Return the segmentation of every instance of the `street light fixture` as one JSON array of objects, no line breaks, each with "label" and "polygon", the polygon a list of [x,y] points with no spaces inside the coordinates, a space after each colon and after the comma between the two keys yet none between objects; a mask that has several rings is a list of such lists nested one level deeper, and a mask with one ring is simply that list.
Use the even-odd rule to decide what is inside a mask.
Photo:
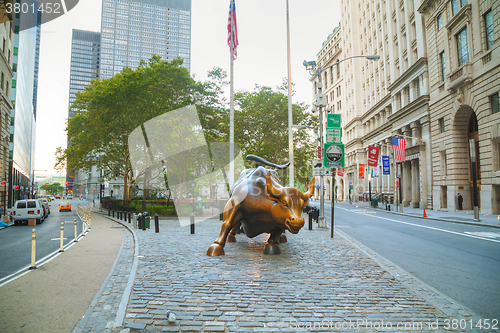
[{"label": "street light fixture", "polygon": [[[380,59],[380,55],[368,55],[366,56],[358,55],[345,58],[323,68],[314,61],[308,61],[304,60],[303,64],[311,75],[315,75],[318,76],[317,92],[315,96],[315,100],[313,104],[319,112],[320,132],[319,134],[321,151],[323,148],[323,125],[322,112],[323,108],[327,106],[326,99],[326,95],[322,93],[322,76],[321,74],[323,70],[326,70],[334,66],[338,66],[342,62],[354,58],[364,58],[368,60],[377,61]],[[324,191],[323,193],[324,180],[323,176],[320,176],[320,206],[319,227],[326,228],[326,221],[324,215]],[[310,72],[314,69],[316,69],[315,73]]]}]

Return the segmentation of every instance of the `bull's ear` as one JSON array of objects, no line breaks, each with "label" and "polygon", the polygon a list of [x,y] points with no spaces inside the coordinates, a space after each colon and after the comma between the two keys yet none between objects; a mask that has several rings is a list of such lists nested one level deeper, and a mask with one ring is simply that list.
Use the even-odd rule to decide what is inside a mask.
[{"label": "bull's ear", "polygon": [[269,198],[274,201],[279,201],[281,196],[281,191],[275,188],[274,187],[272,183],[271,177],[271,173],[269,170],[266,176],[266,192]]}]

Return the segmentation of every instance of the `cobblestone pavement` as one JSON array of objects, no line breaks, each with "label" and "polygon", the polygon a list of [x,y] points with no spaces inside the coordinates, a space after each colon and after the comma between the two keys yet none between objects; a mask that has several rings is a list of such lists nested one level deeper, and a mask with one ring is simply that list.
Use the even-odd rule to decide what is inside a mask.
[{"label": "cobblestone pavement", "polygon": [[[288,242],[281,245],[281,255],[264,255],[263,250],[267,236],[262,235],[249,240],[245,235],[237,235],[237,243],[228,243],[225,248],[226,256],[208,257],[205,252],[220,232],[221,220],[210,219],[196,224],[196,234],[191,236],[189,227],[181,227],[178,221],[160,221],[160,233],[154,233],[154,228],[146,231],[136,230],[139,241],[139,266],[122,327],[112,332],[127,332],[139,330],[146,332],[261,332],[358,331],[362,332],[395,331],[399,322],[406,331],[445,330],[447,323],[478,319],[475,315],[445,296],[411,276],[338,230],[333,240],[328,229],[302,230],[296,235],[287,234]],[[166,316],[167,309],[177,313],[176,323],[168,323]],[[103,298],[101,304],[106,307],[107,301]],[[109,296],[117,290],[109,289]],[[445,331],[467,331],[450,329]]]},{"label": "cobblestone pavement", "polygon": [[134,241],[133,234],[123,226],[116,224],[115,228],[120,228],[123,236],[123,241],[114,263],[103,283],[99,291],[91,302],[85,314],[80,320],[71,333],[90,332],[97,332],[110,331],[114,322],[128,282],[132,267],[134,256]]}]

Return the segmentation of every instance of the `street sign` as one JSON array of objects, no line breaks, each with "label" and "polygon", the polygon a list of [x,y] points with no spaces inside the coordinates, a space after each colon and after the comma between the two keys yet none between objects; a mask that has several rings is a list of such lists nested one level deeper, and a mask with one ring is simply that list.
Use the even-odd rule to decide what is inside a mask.
[{"label": "street sign", "polygon": [[396,188],[399,188],[399,180],[397,177],[396,182]]},{"label": "street sign", "polygon": [[318,146],[318,159],[319,159],[323,158],[321,157],[322,153],[321,148],[322,147]]},{"label": "street sign", "polygon": [[0,181],[0,185],[5,185],[8,183],[5,181]]},{"label": "street sign", "polygon": [[325,155],[324,153],[324,167],[329,168],[344,168],[344,144],[326,143],[324,146]]},{"label": "street sign", "polygon": [[15,185],[17,186],[14,186],[14,190],[19,190],[19,185]]},{"label": "street sign", "polygon": [[328,114],[327,117],[327,128],[341,128],[341,115],[339,114]]},{"label": "street sign", "polygon": [[313,159],[313,176],[326,176],[330,175],[329,169],[323,167],[323,163],[322,163],[321,159]]},{"label": "street sign", "polygon": [[326,131],[326,143],[341,143],[341,135],[342,129],[340,128],[327,128]]}]

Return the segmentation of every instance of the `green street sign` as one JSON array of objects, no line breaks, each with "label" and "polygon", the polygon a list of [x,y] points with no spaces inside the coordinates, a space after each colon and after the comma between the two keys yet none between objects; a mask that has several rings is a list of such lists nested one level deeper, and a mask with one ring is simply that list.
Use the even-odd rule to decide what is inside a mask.
[{"label": "green street sign", "polygon": [[343,144],[330,143],[326,143],[324,146],[324,168],[344,168],[344,161],[345,153]]},{"label": "green street sign", "polygon": [[339,114],[328,114],[327,117],[327,128],[341,128],[341,115]]},{"label": "green street sign", "polygon": [[342,139],[341,135],[342,129],[340,128],[327,128],[326,131],[326,143],[339,143],[343,142],[340,140]]}]

